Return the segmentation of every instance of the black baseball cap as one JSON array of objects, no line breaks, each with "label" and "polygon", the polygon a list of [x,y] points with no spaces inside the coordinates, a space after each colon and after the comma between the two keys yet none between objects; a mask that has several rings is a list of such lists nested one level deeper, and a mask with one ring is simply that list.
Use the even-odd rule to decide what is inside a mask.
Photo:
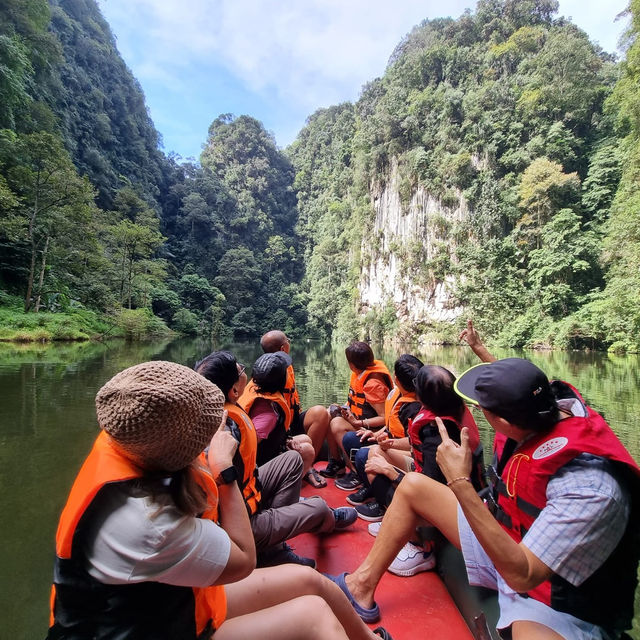
[{"label": "black baseball cap", "polygon": [[538,428],[540,424],[547,424],[549,416],[557,411],[556,401],[546,374],[531,362],[520,358],[510,358],[488,363],[483,363],[470,368],[457,379],[454,385],[455,390],[462,398],[487,410],[522,428]]},{"label": "black baseball cap", "polygon": [[254,364],[252,370],[252,377],[256,384],[261,387],[284,386],[286,379],[287,368],[292,364],[292,360],[290,356],[281,350],[276,352],[264,354],[257,359]]}]

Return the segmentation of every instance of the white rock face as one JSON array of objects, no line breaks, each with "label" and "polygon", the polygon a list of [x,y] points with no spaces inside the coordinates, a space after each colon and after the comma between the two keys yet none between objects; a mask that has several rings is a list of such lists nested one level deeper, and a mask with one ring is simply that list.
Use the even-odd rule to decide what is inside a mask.
[{"label": "white rock face", "polygon": [[399,191],[399,178],[397,166],[393,166],[389,177],[384,187],[374,186],[371,191],[375,219],[372,231],[362,241],[362,266],[359,287],[361,312],[365,313],[371,309],[383,309],[387,304],[392,303],[401,324],[435,321],[452,321],[462,313],[462,307],[453,307],[449,287],[453,279],[445,274],[443,279],[434,276],[433,265],[429,263],[440,253],[449,251],[452,244],[447,232],[454,222],[465,218],[470,214],[462,193],[457,194],[459,198],[458,206],[454,208],[444,206],[421,186],[414,192],[408,205],[403,205]]}]

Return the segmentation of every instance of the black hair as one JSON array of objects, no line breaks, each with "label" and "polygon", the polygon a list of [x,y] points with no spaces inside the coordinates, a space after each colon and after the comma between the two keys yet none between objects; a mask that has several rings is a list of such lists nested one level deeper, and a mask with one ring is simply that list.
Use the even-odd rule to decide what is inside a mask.
[{"label": "black hair", "polygon": [[217,351],[210,354],[197,363],[194,368],[195,371],[220,388],[226,399],[233,385],[238,381],[240,376],[238,370],[237,361],[234,355],[227,351]]},{"label": "black hair", "polygon": [[374,363],[374,355],[372,349],[366,342],[358,341],[353,341],[345,350],[345,354],[347,361],[355,366],[358,370],[363,370],[370,366]]},{"label": "black hair", "polygon": [[275,354],[264,354],[255,361],[252,370],[252,378],[257,388],[257,392],[268,393],[282,392],[286,388],[287,374],[287,366],[284,360],[279,360]]},{"label": "black hair", "polygon": [[443,367],[435,365],[426,365],[420,368],[415,379],[415,388],[417,396],[422,404],[436,415],[453,417],[461,421],[464,411],[464,403],[462,399],[454,390],[455,377],[450,371]]},{"label": "black hair", "polygon": [[414,379],[415,379],[419,370],[424,364],[416,357],[410,354],[403,354],[399,356],[394,365],[394,372],[395,376],[406,391],[411,392],[415,391]]}]

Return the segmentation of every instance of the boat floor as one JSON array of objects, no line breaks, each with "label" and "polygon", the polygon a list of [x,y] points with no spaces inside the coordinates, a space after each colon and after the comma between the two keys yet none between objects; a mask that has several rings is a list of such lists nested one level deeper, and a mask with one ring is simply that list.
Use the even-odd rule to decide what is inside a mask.
[{"label": "boat floor", "polygon": [[[473,636],[439,576],[434,570],[409,577],[400,577],[386,572],[379,585],[375,597],[381,611],[381,620],[371,627],[382,625],[389,631],[395,640],[407,640],[416,638],[428,638],[432,640],[473,640]],[[318,570],[324,573],[335,574],[352,571],[357,568],[373,544],[374,538],[367,533],[367,522],[359,518],[354,524],[346,530],[327,535],[303,534],[289,541],[298,555],[316,558]],[[322,496],[331,507],[349,506],[345,499],[348,493],[336,488],[332,479],[327,479],[327,487],[315,489],[304,483],[302,493],[306,497],[317,495]]]}]

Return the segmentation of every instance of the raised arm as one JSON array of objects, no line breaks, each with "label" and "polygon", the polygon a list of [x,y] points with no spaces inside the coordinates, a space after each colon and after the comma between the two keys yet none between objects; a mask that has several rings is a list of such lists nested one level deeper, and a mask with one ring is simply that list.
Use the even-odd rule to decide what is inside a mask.
[{"label": "raised arm", "polygon": [[[214,436],[209,447],[208,456],[208,462],[212,475],[218,484],[219,500],[219,519],[220,525],[228,535],[231,541],[231,547],[228,563],[214,584],[224,584],[236,581],[246,577],[252,572],[256,564],[256,554],[254,538],[244,500],[236,481],[225,484],[218,481],[221,472],[233,466],[232,462],[238,443],[227,429],[222,426]],[[225,425],[226,413],[221,424]]]},{"label": "raised arm", "polygon": [[467,327],[459,334],[459,340],[464,341],[468,344],[477,356],[484,362],[494,362],[497,358],[490,353],[480,339],[474,327],[471,319],[467,319]]}]

